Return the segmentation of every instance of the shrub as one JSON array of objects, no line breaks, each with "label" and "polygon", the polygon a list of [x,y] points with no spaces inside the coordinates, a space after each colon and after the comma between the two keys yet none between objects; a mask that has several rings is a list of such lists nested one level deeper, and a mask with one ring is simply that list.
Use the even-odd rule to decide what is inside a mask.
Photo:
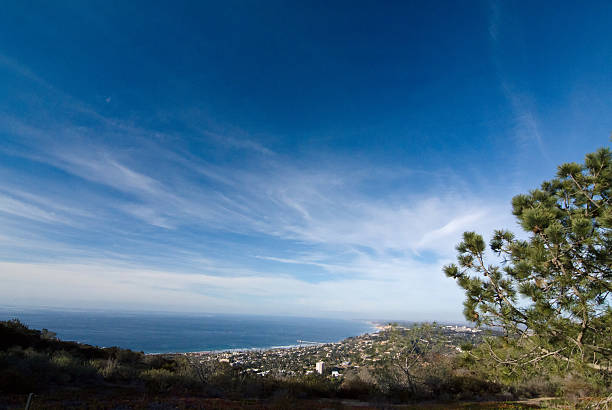
[{"label": "shrub", "polygon": [[374,392],[378,390],[375,384],[361,379],[358,375],[354,375],[350,374],[352,375],[347,375],[341,384],[338,392],[341,397],[349,398],[354,399],[366,399]]},{"label": "shrub", "polygon": [[68,353],[64,351],[59,351],[52,355],[51,363],[61,368],[67,368],[67,369],[78,366],[78,362]]},{"label": "shrub", "polygon": [[116,359],[109,358],[105,360],[98,359],[94,359],[89,361],[89,365],[96,370],[98,374],[102,377],[107,380],[111,380],[115,378],[118,374],[118,363]]},{"label": "shrub", "polygon": [[145,382],[145,386],[150,393],[165,393],[180,387],[183,380],[184,379],[167,370],[163,369],[150,369],[142,372],[140,376]]}]

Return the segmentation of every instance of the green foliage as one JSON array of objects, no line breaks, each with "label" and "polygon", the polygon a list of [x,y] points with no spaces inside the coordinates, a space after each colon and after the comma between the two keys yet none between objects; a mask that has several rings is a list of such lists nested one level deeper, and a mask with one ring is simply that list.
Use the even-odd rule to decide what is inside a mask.
[{"label": "green foliage", "polygon": [[414,326],[406,331],[401,331],[394,327],[390,333],[389,346],[385,345],[384,347],[386,355],[379,355],[388,358],[382,363],[386,365],[386,371],[392,376],[393,384],[404,386],[415,395],[419,383],[423,382],[423,369],[435,360],[435,356],[441,353],[442,347],[440,335],[440,330],[436,325],[422,324],[423,325]]},{"label": "green foliage", "polygon": [[542,370],[544,362],[549,366],[563,366],[566,372],[571,368],[612,372],[612,203],[612,154],[609,148],[602,148],[586,156],[584,164],[570,163],[559,166],[556,178],[542,183],[541,188],[513,197],[512,212],[528,235],[526,240],[517,239],[512,233],[503,230],[495,231],[489,245],[490,250],[502,260],[497,264],[488,264],[485,240],[476,232],[465,232],[461,243],[457,244],[457,263],[443,267],[446,275],[456,280],[465,291],[464,316],[478,325],[504,329],[508,349],[497,346],[489,351],[496,365],[504,367],[508,372]]},{"label": "green foliage", "polygon": [[103,377],[106,380],[113,380],[117,378],[118,372],[118,363],[116,359],[109,358],[107,359],[95,359],[89,361],[89,365],[97,371],[99,375]]},{"label": "green foliage", "polygon": [[[377,357],[383,358],[378,364],[368,378],[362,377],[356,381],[348,378],[352,383],[363,388],[369,387],[371,396],[377,391],[383,396],[395,401],[420,400],[429,399],[460,400],[477,397],[496,397],[501,391],[501,385],[491,382],[485,377],[479,378],[465,370],[455,358],[458,354],[451,342],[454,336],[435,324],[419,324],[408,328],[394,327],[389,332],[388,342],[380,346]],[[470,343],[462,343],[468,348],[474,348]]]},{"label": "green foliage", "polygon": [[362,399],[370,397],[378,391],[379,392],[380,380],[366,368],[359,368],[361,369],[351,371],[346,374],[340,386],[339,391],[341,397],[356,399]]},{"label": "green foliage", "polygon": [[174,390],[184,390],[185,387],[184,378],[166,369],[151,369],[141,372],[140,377],[145,381],[145,385],[148,391],[152,393],[165,393]]}]

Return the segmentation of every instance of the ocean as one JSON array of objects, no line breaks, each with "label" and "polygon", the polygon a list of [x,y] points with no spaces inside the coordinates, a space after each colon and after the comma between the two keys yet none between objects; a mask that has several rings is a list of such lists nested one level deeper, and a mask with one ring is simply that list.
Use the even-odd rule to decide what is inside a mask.
[{"label": "ocean", "polygon": [[45,328],[56,333],[60,339],[80,342],[103,347],[117,346],[147,353],[193,352],[238,349],[259,349],[295,345],[301,340],[324,343],[340,341],[344,338],[374,331],[373,325],[365,321],[353,320],[323,319],[289,317],[216,314],[139,313],[130,313],[44,309],[33,309],[23,310],[12,308],[0,307],[0,321],[16,318],[31,328],[40,329]]}]

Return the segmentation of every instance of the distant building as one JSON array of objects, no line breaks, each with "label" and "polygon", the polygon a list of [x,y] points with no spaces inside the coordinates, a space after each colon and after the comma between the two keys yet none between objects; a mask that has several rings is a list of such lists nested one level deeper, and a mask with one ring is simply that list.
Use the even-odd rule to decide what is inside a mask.
[{"label": "distant building", "polygon": [[325,370],[325,363],[321,361],[316,363],[316,370],[319,374],[323,374]]}]

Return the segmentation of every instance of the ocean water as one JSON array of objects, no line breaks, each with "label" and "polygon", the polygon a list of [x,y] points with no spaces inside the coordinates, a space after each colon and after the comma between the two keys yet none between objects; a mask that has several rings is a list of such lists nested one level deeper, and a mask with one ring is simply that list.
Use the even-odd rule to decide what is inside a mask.
[{"label": "ocean water", "polygon": [[147,353],[187,352],[202,351],[265,348],[296,345],[298,340],[318,342],[334,342],[352,336],[374,331],[373,326],[365,321],[266,316],[184,314],[170,313],[127,313],[92,311],[28,310],[0,307],[0,320],[17,319],[32,328],[40,329],[44,328],[57,333],[58,338],[104,347],[117,346]]}]

